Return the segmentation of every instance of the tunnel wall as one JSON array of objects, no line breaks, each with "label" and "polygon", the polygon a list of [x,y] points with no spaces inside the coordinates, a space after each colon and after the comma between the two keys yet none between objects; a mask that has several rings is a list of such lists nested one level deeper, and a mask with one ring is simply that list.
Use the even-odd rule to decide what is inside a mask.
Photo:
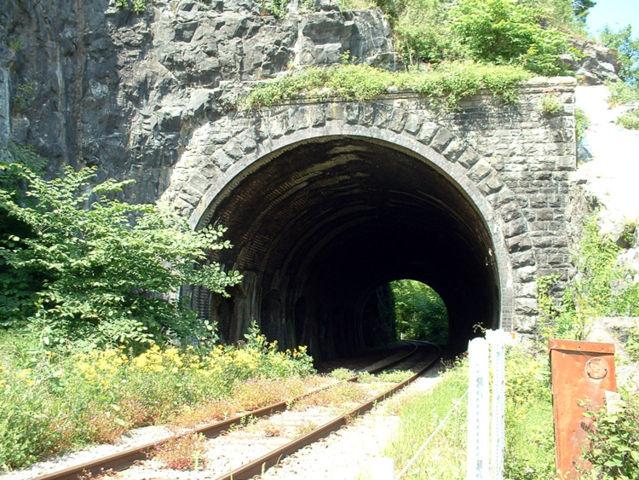
[{"label": "tunnel wall", "polygon": [[[500,322],[503,328],[526,332],[534,330],[536,310],[536,277],[553,272],[568,278],[573,272],[568,244],[568,225],[566,214],[570,190],[570,172],[576,169],[574,103],[574,79],[533,79],[523,87],[517,104],[505,104],[488,95],[479,95],[464,101],[458,111],[443,111],[414,95],[401,93],[369,102],[328,101],[322,102],[303,101],[264,109],[258,112],[233,113],[216,121],[202,124],[195,128],[172,172],[170,186],[162,196],[188,216],[193,227],[200,228],[212,221],[223,190],[230,191],[250,170],[252,165],[269,160],[269,156],[312,138],[348,136],[386,142],[435,166],[447,175],[466,194],[481,213],[490,231],[499,272]],[[564,102],[557,115],[547,116],[541,112],[540,101],[550,90]],[[243,285],[245,291],[251,290],[251,285]],[[253,302],[256,306],[262,299],[254,298]],[[251,284],[250,275],[244,281]]]}]

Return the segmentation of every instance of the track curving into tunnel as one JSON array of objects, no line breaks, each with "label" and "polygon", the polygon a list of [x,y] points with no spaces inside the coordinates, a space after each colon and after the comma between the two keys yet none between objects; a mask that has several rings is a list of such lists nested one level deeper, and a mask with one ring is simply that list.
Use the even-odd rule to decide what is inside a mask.
[{"label": "track curving into tunnel", "polygon": [[232,342],[241,339],[249,321],[255,319],[270,340],[277,339],[283,348],[306,344],[316,358],[334,358],[392,342],[396,335],[388,282],[408,277],[432,286],[443,299],[449,312],[451,348],[461,350],[475,333],[473,325],[495,328],[499,326],[501,282],[493,238],[485,216],[463,188],[434,163],[403,147],[376,139],[344,135],[309,139],[277,150],[248,166],[221,189],[209,206],[207,217],[228,227],[227,237],[234,245],[233,249],[212,253],[212,258],[244,273],[243,285],[233,288],[231,299],[221,299],[203,290],[192,291],[194,305],[202,316],[217,320],[223,341]]}]

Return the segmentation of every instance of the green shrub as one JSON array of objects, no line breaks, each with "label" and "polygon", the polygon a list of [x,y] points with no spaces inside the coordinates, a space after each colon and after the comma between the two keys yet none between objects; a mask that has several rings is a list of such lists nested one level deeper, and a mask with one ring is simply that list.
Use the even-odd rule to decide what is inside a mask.
[{"label": "green shrub", "polygon": [[[29,313],[28,323],[33,332],[37,332],[44,344],[62,347],[69,344],[90,348],[97,345],[120,344],[138,348],[151,341],[161,342],[170,337],[197,339],[210,338],[210,326],[195,317],[195,313],[180,301],[167,298],[184,284],[199,285],[224,295],[226,287],[236,284],[241,276],[236,272],[224,272],[219,264],[213,263],[194,269],[192,265],[205,262],[208,250],[229,248],[229,243],[221,240],[224,228],[192,231],[186,221],[166,207],[151,205],[131,205],[112,198],[127,182],[108,181],[92,186],[95,173],[91,168],[76,172],[69,168],[65,169],[62,177],[46,180],[10,155],[0,165],[5,175],[19,179],[12,187],[6,183],[0,187],[0,211],[21,227],[0,236],[0,279],[4,284],[12,276],[21,280],[20,287],[5,291],[0,308],[16,319],[22,313]],[[27,295],[20,294],[24,284]]]},{"label": "green shrub", "polygon": [[593,421],[589,434],[590,446],[582,457],[592,463],[592,472],[584,474],[584,478],[595,480],[633,480],[639,478],[639,397],[635,394],[625,394],[625,404],[616,412],[607,413],[605,408],[587,414]]},{"label": "green shrub", "polygon": [[521,0],[516,2],[508,0],[462,0],[458,2],[445,2],[441,0],[378,0],[377,4],[389,17],[394,28],[398,50],[402,52],[408,64],[433,63],[470,60],[502,64],[516,63],[538,74],[555,75],[564,72],[557,62],[558,54],[569,51],[567,30],[583,30],[581,24],[576,21],[571,0]]},{"label": "green shrub", "polygon": [[505,477],[514,480],[555,480],[553,413],[548,360],[544,357],[534,356],[519,347],[514,347],[508,350],[506,366],[506,414],[505,418],[506,430]]},{"label": "green shrub", "polygon": [[372,0],[338,0],[339,6],[340,6],[340,10],[344,11],[355,10],[368,10],[376,8],[376,3]]},{"label": "green shrub", "polygon": [[634,102],[639,102],[639,86],[633,86],[623,82],[617,82],[613,83],[608,83],[607,86],[610,93],[608,100],[610,107]]},{"label": "green shrub", "polygon": [[543,114],[548,116],[552,116],[556,114],[562,109],[563,103],[558,93],[554,91],[549,91],[544,94],[541,100],[540,108]]},{"label": "green shrub", "polygon": [[576,141],[579,142],[584,138],[585,132],[590,125],[590,121],[585,113],[582,109],[577,108],[575,109],[576,131]]},{"label": "green shrub", "polygon": [[420,62],[431,63],[439,63],[445,60],[450,61],[466,57],[464,50],[457,37],[453,35],[447,17],[447,8],[438,0],[411,0],[406,2],[400,14],[395,23],[394,31],[398,40],[397,45],[408,63],[412,65]]},{"label": "green shrub", "polygon": [[568,35],[549,25],[544,28],[540,23],[544,16],[544,12],[537,8],[533,8],[520,3],[507,0],[462,0],[450,9],[449,16],[453,33],[459,36],[459,40],[468,50],[470,57],[477,61],[491,62],[497,64],[507,64],[516,63],[535,73],[552,76],[565,72],[558,64],[558,55],[568,51]]},{"label": "green shrub", "polygon": [[147,7],[147,0],[115,0],[115,4],[118,8],[140,14],[146,11]]},{"label": "green shrub", "polygon": [[284,18],[286,15],[288,7],[288,0],[261,0],[261,5],[263,10],[274,16],[278,18]]},{"label": "green shrub", "polygon": [[632,362],[639,362],[639,327],[635,327],[626,331],[626,338],[624,344],[624,348],[629,357]]},{"label": "green shrub", "polygon": [[617,124],[627,129],[635,130],[639,130],[639,111],[628,111],[619,116],[616,120]]}]

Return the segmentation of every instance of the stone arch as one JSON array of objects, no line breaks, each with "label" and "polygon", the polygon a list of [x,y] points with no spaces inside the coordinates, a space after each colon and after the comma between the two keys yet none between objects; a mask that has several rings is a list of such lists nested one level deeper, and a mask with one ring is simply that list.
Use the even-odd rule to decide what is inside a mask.
[{"label": "stone arch", "polygon": [[[513,314],[518,292],[515,282],[518,277],[516,270],[523,266],[531,277],[537,263],[528,236],[527,222],[520,213],[516,197],[502,181],[498,172],[465,141],[458,138],[424,111],[408,108],[396,102],[373,102],[364,104],[345,102],[279,106],[263,112],[239,115],[232,120],[232,125],[203,125],[199,137],[206,138],[207,132],[236,131],[238,135],[228,135],[213,152],[199,152],[207,161],[192,161],[198,149],[192,149],[177,170],[191,164],[176,180],[172,186],[174,192],[182,190],[195,192],[188,201],[189,223],[194,228],[201,228],[215,220],[213,216],[221,201],[248,176],[275,158],[304,144],[341,138],[359,140],[389,147],[433,167],[458,188],[480,214],[490,234],[492,245],[490,253],[495,256],[499,279],[500,313],[500,325],[508,330],[513,328]],[[166,198],[171,198],[170,188]]]}]

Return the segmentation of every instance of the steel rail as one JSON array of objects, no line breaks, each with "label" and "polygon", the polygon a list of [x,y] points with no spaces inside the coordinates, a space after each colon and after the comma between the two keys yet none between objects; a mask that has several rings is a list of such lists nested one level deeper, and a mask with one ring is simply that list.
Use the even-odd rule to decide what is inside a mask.
[{"label": "steel rail", "polygon": [[[143,444],[129,449],[63,469],[36,477],[32,480],[76,480],[99,474],[109,470],[114,471],[122,470],[128,467],[136,461],[146,459],[149,453],[158,447],[168,442],[173,441],[188,434],[200,433],[210,438],[214,437],[234,426],[243,424],[250,418],[258,418],[285,411],[290,403],[298,401],[321,391],[334,387],[336,383],[312,390],[287,401],[282,401],[257,409],[240,414],[225,420],[208,424],[159,440]],[[376,367],[364,369],[364,372],[375,373],[389,368],[401,362],[415,353],[419,348],[415,344],[409,343],[413,348],[408,352],[396,358],[389,357],[389,360]],[[359,378],[359,374],[344,380],[348,382],[354,382]]]},{"label": "steel rail", "polygon": [[441,357],[439,349],[428,357],[430,357],[424,366],[416,373],[407,379],[380,394],[371,400],[328,422],[311,432],[292,441],[280,447],[217,478],[216,480],[246,480],[261,474],[267,469],[279,463],[283,458],[312,443],[327,436],[350,422],[354,417],[370,410],[376,403],[385,399],[415,380],[430,368]]}]

